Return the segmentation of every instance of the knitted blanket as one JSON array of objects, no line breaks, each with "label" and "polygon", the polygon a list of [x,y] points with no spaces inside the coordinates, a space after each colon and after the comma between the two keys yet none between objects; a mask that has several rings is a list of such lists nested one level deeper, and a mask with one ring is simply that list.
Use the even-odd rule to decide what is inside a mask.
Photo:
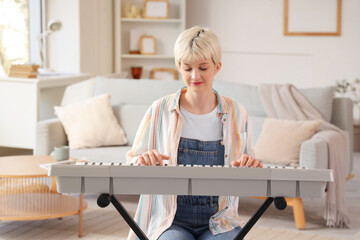
[{"label": "knitted blanket", "polygon": [[329,168],[333,169],[334,181],[328,183],[325,215],[326,225],[330,227],[349,228],[349,219],[345,199],[345,180],[346,176],[345,169],[346,161],[348,158],[348,139],[346,133],[342,130],[328,122],[324,121],[322,116],[317,109],[315,109],[305,96],[302,95],[294,86],[289,84],[281,85],[276,85],[264,84],[259,86],[259,92],[262,103],[269,117],[292,120],[322,120],[322,124],[315,136],[321,138],[327,142],[329,151]]}]

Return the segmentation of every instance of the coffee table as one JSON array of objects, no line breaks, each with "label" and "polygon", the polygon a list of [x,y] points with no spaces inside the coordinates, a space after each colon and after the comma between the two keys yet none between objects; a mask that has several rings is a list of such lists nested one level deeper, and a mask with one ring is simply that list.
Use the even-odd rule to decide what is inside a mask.
[{"label": "coffee table", "polygon": [[87,207],[87,203],[83,198],[82,194],[78,197],[60,194],[56,189],[56,181],[55,177],[49,177],[46,169],[42,168],[38,165],[55,162],[54,156],[10,156],[8,157],[0,157],[0,221],[17,221],[36,220],[56,218],[60,218],[71,215],[79,215],[79,236],[82,237],[83,225],[83,212]]}]

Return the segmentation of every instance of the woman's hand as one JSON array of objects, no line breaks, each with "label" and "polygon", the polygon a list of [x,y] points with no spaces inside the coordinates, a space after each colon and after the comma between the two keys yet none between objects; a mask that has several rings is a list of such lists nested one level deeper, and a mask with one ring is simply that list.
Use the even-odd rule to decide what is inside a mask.
[{"label": "woman's hand", "polygon": [[262,168],[263,166],[262,162],[247,155],[248,154],[243,154],[240,158],[239,160],[233,161],[231,162],[231,166],[236,167],[248,167],[255,168],[257,167]]},{"label": "woman's hand", "polygon": [[138,164],[143,165],[154,166],[159,164],[159,165],[163,166],[163,160],[169,160],[170,158],[169,156],[160,154],[156,149],[152,150],[151,150],[144,153],[137,159],[135,163]]}]

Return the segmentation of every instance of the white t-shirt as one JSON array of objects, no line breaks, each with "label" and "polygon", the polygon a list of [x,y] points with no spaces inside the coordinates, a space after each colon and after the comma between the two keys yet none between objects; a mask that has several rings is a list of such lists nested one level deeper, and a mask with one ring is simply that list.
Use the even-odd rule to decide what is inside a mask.
[{"label": "white t-shirt", "polygon": [[222,129],[223,125],[221,119],[217,116],[218,110],[217,106],[212,112],[205,114],[198,115],[190,113],[180,106],[180,113],[183,118],[183,124],[182,128],[181,137],[185,138],[201,140],[202,141],[213,141],[222,140],[223,136],[222,135]]}]

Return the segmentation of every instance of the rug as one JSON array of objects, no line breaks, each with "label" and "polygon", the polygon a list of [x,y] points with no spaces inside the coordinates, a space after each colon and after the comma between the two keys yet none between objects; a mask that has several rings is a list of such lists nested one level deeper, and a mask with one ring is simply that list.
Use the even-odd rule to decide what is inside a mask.
[{"label": "rug", "polygon": [[[75,239],[79,240],[78,235],[78,216],[71,216],[61,219],[54,219],[34,221],[4,222],[0,222],[0,240],[11,239],[32,239],[36,240],[47,239]],[[119,214],[112,206],[102,209],[89,203],[88,209],[84,213],[84,219],[83,240],[96,240],[94,239],[109,240],[115,239],[125,240],[129,230],[129,228],[126,223]],[[246,235],[246,240],[284,240],[288,239],[295,240],[337,240],[339,239],[326,236],[317,235],[295,230],[293,231],[260,227],[255,227]]]}]

